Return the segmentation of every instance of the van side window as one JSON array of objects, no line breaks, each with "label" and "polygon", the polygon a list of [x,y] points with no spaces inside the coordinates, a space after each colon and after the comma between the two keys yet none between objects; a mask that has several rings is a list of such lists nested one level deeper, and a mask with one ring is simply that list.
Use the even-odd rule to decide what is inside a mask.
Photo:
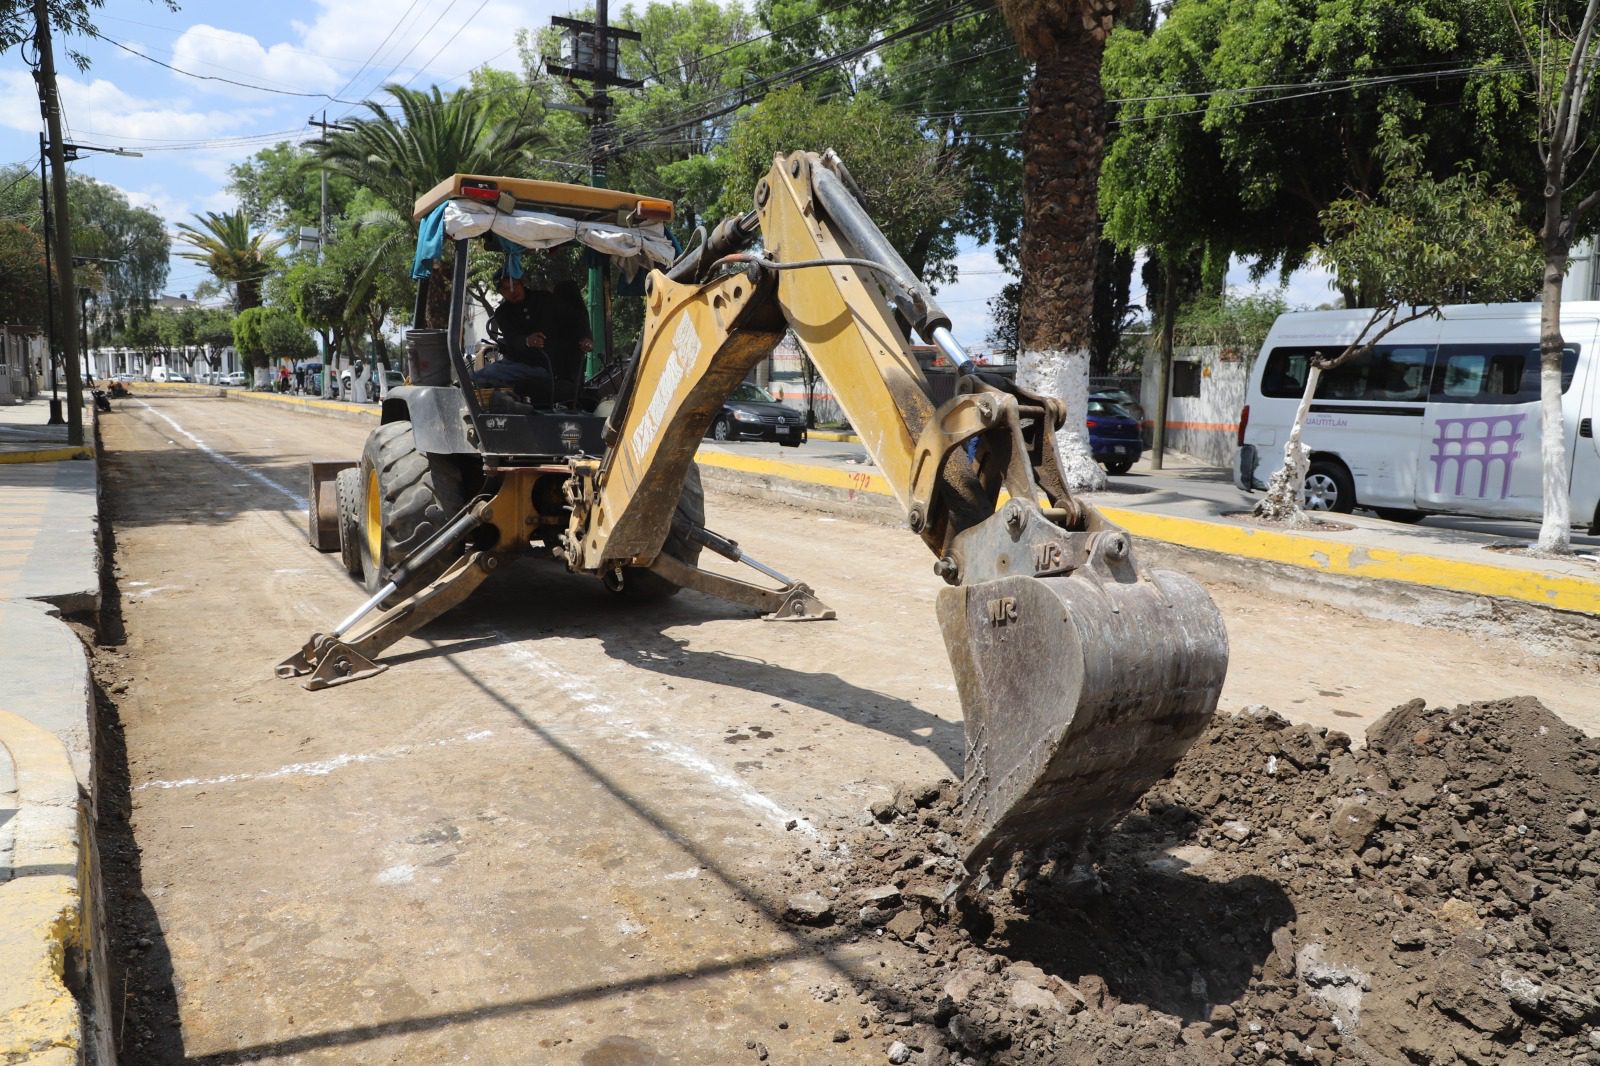
[{"label": "van side window", "polygon": [[[1325,400],[1419,402],[1425,398],[1433,347],[1418,345],[1381,345],[1321,375],[1315,398]],[[1303,395],[1306,378],[1312,357],[1337,357],[1339,348],[1275,348],[1269,353],[1263,372],[1261,388],[1264,397],[1297,399]]]},{"label": "van side window", "polygon": [[[1428,399],[1437,403],[1518,404],[1537,402],[1540,398],[1540,353],[1537,345],[1517,344],[1452,344],[1440,346]],[[1579,346],[1570,344],[1563,350],[1561,387],[1563,394],[1570,387],[1578,360]]]}]

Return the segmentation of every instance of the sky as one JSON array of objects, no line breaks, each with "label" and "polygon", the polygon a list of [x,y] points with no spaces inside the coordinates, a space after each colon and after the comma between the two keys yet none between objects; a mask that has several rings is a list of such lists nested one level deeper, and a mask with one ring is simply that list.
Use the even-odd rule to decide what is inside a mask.
[{"label": "sky", "polygon": [[[570,14],[576,6],[563,0],[274,0],[262,4],[235,0],[187,0],[176,13],[150,0],[109,0],[93,17],[101,33],[117,44],[90,38],[56,39],[55,48],[68,142],[142,152],[137,159],[88,152],[70,168],[120,188],[132,202],[152,208],[172,227],[197,212],[230,210],[237,205],[227,190],[228,167],[281,140],[314,136],[308,121],[326,109],[330,121],[351,113],[393,80],[421,89],[435,83],[447,90],[467,83],[469,72],[483,65],[514,69],[516,30],[547,26],[550,16]],[[938,297],[954,321],[954,333],[970,347],[985,347],[990,325],[988,302],[1008,281],[990,249],[962,241],[957,262],[961,280],[942,289]],[[0,58],[0,162],[36,162],[42,123],[34,83],[18,49]],[[166,293],[191,293],[206,276],[204,266],[174,257]],[[1313,306],[1328,298],[1324,278],[1297,276],[1290,287],[1290,304]],[[67,46],[91,58],[89,71],[75,71],[65,54]],[[1248,290],[1242,270],[1235,270],[1229,281]],[[263,88],[229,85],[218,77]],[[190,72],[179,74],[151,60]]]}]

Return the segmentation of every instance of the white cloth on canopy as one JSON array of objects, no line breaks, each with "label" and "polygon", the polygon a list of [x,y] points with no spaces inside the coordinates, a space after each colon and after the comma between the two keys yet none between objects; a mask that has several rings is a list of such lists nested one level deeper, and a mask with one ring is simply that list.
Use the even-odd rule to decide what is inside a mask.
[{"label": "white cloth on canopy", "polygon": [[458,197],[446,202],[444,216],[445,235],[451,239],[473,238],[490,231],[526,249],[547,249],[574,241],[615,258],[629,281],[642,269],[670,265],[676,256],[662,221],[647,222],[631,227],[611,223],[579,221],[548,213],[519,209],[509,214],[497,211],[494,206]]}]

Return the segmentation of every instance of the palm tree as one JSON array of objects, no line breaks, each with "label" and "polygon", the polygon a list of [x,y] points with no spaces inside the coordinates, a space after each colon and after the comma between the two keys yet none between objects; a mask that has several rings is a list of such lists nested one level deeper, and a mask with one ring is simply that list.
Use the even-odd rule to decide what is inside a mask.
[{"label": "palm tree", "polygon": [[[395,212],[385,220],[380,212],[370,213],[368,224],[386,224],[414,240],[418,223],[409,219],[415,199],[439,182],[456,173],[513,174],[531,163],[530,149],[544,142],[542,130],[523,113],[496,121],[486,99],[459,89],[445,97],[436,85],[425,92],[390,83],[385,90],[394,100],[398,115],[374,100],[364,103],[371,117],[349,121],[349,128],[335,133],[321,149],[322,165],[372,191]],[[432,325],[442,325],[448,306],[448,277],[440,263],[435,265],[436,284],[430,284],[427,317]]]},{"label": "palm tree", "polygon": [[1032,70],[1022,141],[1024,163],[1022,228],[1020,258],[1023,282],[1019,329],[1019,383],[1067,402],[1067,421],[1058,438],[1067,481],[1074,490],[1104,486],[1104,476],[1090,454],[1085,430],[1095,268],[1099,238],[1097,186],[1105,132],[1105,105],[1100,73],[1105,41],[1115,20],[1129,6],[1127,0],[1000,0],[1000,8]]},{"label": "palm tree", "polygon": [[544,140],[541,130],[523,116],[495,121],[486,99],[458,89],[446,98],[436,85],[424,93],[393,83],[385,88],[399,110],[397,115],[375,100],[364,103],[372,117],[348,121],[351,128],[335,133],[322,148],[323,165],[371,190],[396,210],[408,214],[416,198],[443,179],[457,173],[510,174],[529,161],[529,149]]},{"label": "palm tree", "polygon": [[212,212],[193,216],[200,224],[178,223],[179,239],[196,250],[177,253],[180,257],[203,263],[219,281],[232,286],[235,314],[262,304],[261,285],[274,262],[272,253],[283,241],[270,239],[263,233],[251,234],[244,210],[225,214]]}]

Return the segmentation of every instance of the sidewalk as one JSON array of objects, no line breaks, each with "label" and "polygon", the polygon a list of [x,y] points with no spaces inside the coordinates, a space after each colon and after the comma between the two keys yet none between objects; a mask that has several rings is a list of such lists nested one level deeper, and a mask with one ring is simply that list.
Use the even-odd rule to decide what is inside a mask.
[{"label": "sidewalk", "polygon": [[[69,446],[66,424],[49,426],[49,399],[43,396],[20,405],[0,407],[0,464],[27,463],[58,460],[91,458],[94,453],[92,440],[86,439],[84,447]],[[91,421],[89,409],[86,404],[84,423],[87,428]],[[65,412],[66,403],[64,393],[61,407]]]},{"label": "sidewalk", "polygon": [[[100,606],[97,471],[93,448],[66,447],[65,427],[46,426],[48,403],[38,402],[0,409],[0,672],[0,968],[0,1061],[34,1064],[110,1062],[109,1004],[104,955],[104,919],[93,856],[92,684],[83,644],[61,617],[94,621]],[[93,434],[93,413],[85,409],[85,426]]]}]

